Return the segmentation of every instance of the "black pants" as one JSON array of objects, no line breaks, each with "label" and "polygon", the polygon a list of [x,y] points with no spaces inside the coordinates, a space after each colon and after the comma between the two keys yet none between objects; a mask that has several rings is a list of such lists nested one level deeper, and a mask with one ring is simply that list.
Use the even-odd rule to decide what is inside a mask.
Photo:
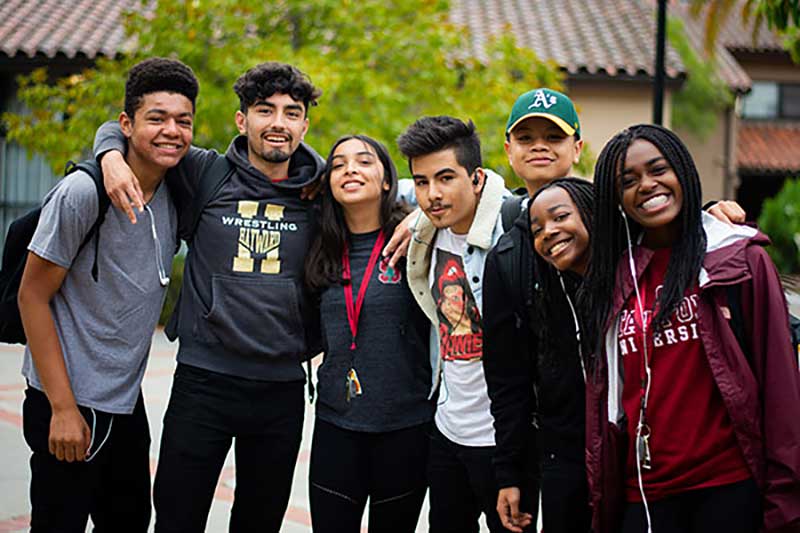
[{"label": "black pants", "polygon": [[[704,533],[711,532],[740,533],[757,533],[761,527],[762,515],[759,490],[752,478],[738,483],[689,491],[648,503],[653,531],[659,533]],[[642,533],[647,531],[647,523],[643,503],[629,503],[626,507],[623,519],[622,533]]]},{"label": "black pants", "polygon": [[193,533],[204,531],[210,506],[223,465],[234,438],[236,481],[229,530],[234,533],[253,531],[261,533],[279,531],[288,504],[293,474],[301,439],[304,411],[303,382],[263,382],[227,376],[179,363],[175,374],[170,400],[166,411],[154,491],[157,532]]},{"label": "black pants", "polygon": [[481,513],[485,514],[488,527],[492,533],[505,532],[496,509],[498,492],[492,459],[495,447],[469,447],[460,445],[449,440],[432,424],[430,443],[428,476],[430,491],[430,511],[429,520],[431,533],[467,533],[479,531],[478,519]]},{"label": "black pants", "polygon": [[586,533],[590,530],[591,520],[590,509],[588,503],[588,485],[585,464],[581,457],[577,457],[554,450],[542,450],[540,462],[543,530],[549,533]]},{"label": "black pants", "polygon": [[413,533],[416,528],[426,489],[426,474],[428,443],[428,424],[384,433],[355,432],[340,428],[316,418],[311,454],[309,483],[312,524],[314,533],[358,533],[366,501],[369,496],[369,531],[376,533]]},{"label": "black pants", "polygon": [[[32,451],[30,496],[32,505],[31,520],[31,532],[85,533],[89,515],[97,533],[114,532],[147,532],[151,514],[149,458],[150,437],[148,422],[141,392],[133,413],[129,415],[114,415],[94,410],[95,434],[90,454],[97,452],[90,462],[62,462],[49,452],[48,443],[52,411],[46,395],[39,390],[29,387],[25,392],[23,407],[23,429],[25,440]],[[91,430],[93,417],[90,408],[78,407]],[[100,446],[108,433],[108,439]]]}]

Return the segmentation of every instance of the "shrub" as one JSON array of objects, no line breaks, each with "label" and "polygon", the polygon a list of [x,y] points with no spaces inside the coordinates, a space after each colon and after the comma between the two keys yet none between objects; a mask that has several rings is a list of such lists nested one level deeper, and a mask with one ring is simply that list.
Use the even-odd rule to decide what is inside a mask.
[{"label": "shrub", "polygon": [[765,201],[758,222],[761,229],[768,234],[773,244],[766,249],[782,274],[800,273],[800,179],[786,179],[784,186],[776,196]]}]

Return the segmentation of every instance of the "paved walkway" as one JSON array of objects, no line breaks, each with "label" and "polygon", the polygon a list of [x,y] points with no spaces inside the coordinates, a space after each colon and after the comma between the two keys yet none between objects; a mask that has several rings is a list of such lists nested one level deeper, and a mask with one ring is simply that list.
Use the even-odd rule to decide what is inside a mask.
[{"label": "paved walkway", "polygon": [[[22,347],[0,344],[0,440],[2,453],[0,467],[0,533],[28,531],[30,508],[28,498],[30,452],[22,436],[21,406],[24,395],[25,382],[20,373],[22,358]],[[159,330],[154,337],[150,361],[143,386],[151,428],[152,444],[151,449],[152,465],[154,469],[158,457],[162,420],[168,399],[175,365],[174,355],[177,345],[169,342]],[[307,485],[309,452],[313,422],[313,408],[307,405],[303,440],[295,473],[292,495],[281,532],[290,533],[311,532]],[[213,533],[227,532],[228,519],[233,498],[234,476],[233,454],[229,454],[216,491],[206,531]],[[427,532],[427,502],[417,530],[421,532]]]}]

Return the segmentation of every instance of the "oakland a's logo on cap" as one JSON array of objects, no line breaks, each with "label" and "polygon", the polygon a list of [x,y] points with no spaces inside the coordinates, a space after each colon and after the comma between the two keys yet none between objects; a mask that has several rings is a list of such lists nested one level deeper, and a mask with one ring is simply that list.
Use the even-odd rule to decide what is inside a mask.
[{"label": "oakland a's logo on cap", "polygon": [[557,99],[555,95],[551,94],[547,94],[541,89],[535,92],[533,101],[528,107],[528,109],[537,108],[543,107],[544,109],[548,109],[557,103]]}]

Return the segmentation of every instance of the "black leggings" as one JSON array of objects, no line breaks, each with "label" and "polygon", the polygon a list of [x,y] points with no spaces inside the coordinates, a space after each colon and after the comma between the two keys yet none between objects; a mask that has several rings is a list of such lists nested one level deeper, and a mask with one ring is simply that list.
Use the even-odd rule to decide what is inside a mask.
[{"label": "black leggings", "polygon": [[309,487],[312,524],[314,533],[358,533],[367,498],[370,502],[369,531],[383,533],[411,533],[415,530],[426,490],[426,476],[428,437],[428,424],[385,433],[371,433],[352,431],[340,428],[317,418],[315,422],[311,454]]},{"label": "black leggings", "polygon": [[[648,503],[653,533],[705,533],[718,531],[728,533],[758,533],[762,520],[762,513],[758,488],[752,478],[738,483],[688,491]],[[647,529],[647,521],[642,503],[629,503],[626,507],[623,520],[622,533],[645,533]]]}]

